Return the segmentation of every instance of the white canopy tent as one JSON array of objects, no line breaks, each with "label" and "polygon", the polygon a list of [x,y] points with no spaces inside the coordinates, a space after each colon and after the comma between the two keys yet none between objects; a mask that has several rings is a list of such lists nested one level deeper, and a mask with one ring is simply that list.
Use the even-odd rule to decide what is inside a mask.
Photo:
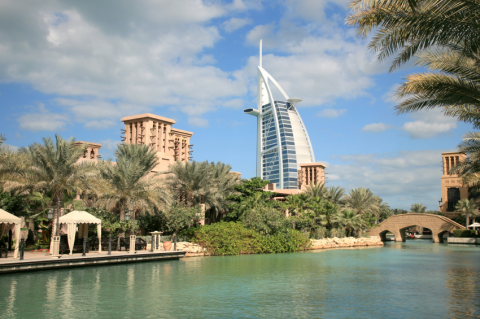
[{"label": "white canopy tent", "polygon": [[15,246],[14,255],[15,260],[18,256],[18,254],[20,243],[20,236],[21,222],[21,218],[9,213],[1,209],[0,210],[0,236],[3,236],[3,234],[5,230],[5,226],[8,224],[14,224],[15,226],[15,230],[14,228],[16,242]]},{"label": "white canopy tent", "polygon": [[81,224],[80,225],[79,237],[86,237],[88,233],[88,224],[96,224],[99,243],[99,253],[101,253],[101,219],[97,218],[85,211],[73,211],[59,218],[59,224],[67,224],[67,232],[68,244],[70,252],[70,255],[72,255],[73,248],[74,246],[75,236],[77,229],[77,224]]},{"label": "white canopy tent", "polygon": [[473,227],[480,227],[480,223],[474,223],[470,225],[469,224],[468,228]]}]

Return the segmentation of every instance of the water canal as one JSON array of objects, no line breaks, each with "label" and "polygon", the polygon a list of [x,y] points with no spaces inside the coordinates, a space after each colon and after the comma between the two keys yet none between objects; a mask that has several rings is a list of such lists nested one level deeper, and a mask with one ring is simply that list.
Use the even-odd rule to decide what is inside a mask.
[{"label": "water canal", "polygon": [[14,274],[0,276],[0,318],[164,318],[187,317],[222,318],[259,317],[268,318],[285,317],[354,318],[457,318],[480,317],[480,247],[463,245],[433,244],[429,241],[416,240],[405,243],[387,243],[385,247],[375,248],[333,250],[289,254],[255,255],[220,257],[188,258],[178,261],[155,262]]}]

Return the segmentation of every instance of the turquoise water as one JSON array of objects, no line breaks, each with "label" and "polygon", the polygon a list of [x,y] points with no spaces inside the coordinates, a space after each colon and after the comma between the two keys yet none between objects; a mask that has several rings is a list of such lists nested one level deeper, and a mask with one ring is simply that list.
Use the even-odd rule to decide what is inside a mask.
[{"label": "turquoise water", "polygon": [[188,258],[177,261],[152,262],[122,265],[35,272],[0,276],[0,318],[230,318],[258,317],[265,318],[291,317],[346,318],[457,318],[480,317],[480,247],[436,244],[426,241],[417,240],[404,243],[387,243],[385,247],[333,250],[301,253],[220,257]]}]

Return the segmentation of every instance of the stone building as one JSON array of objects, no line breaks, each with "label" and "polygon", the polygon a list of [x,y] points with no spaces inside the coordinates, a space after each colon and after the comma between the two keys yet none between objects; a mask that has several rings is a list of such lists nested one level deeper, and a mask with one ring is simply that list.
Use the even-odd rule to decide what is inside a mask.
[{"label": "stone building", "polygon": [[193,145],[189,143],[193,133],[171,127],[176,123],[175,120],[152,114],[147,113],[138,115],[128,116],[121,119],[125,126],[122,130],[123,135],[121,137],[123,143],[128,144],[145,144],[150,146],[156,151],[160,164],[153,170],[159,172],[168,170],[169,166],[177,161],[181,161],[186,162],[192,159]]},{"label": "stone building", "polygon": [[[191,132],[172,127],[176,122],[172,119],[148,113],[138,115],[128,116],[121,119],[125,126],[122,130],[122,134],[121,138],[122,144],[146,144],[153,148],[157,153],[159,164],[153,171],[158,172],[166,171],[170,165],[178,161],[186,162],[192,160],[193,146],[190,142],[193,133]],[[81,141],[76,141],[75,145],[79,146],[83,145],[87,146],[83,155],[77,162],[90,161],[97,162],[101,157],[99,152],[102,145],[97,143]]]},{"label": "stone building", "polygon": [[298,165],[301,167],[298,171],[298,189],[277,189],[275,183],[271,183],[266,185],[263,190],[268,191],[276,192],[277,194],[276,200],[284,200],[286,196],[298,194],[304,192],[308,186],[316,184],[325,184],[325,170],[326,166],[321,163],[306,163]]},{"label": "stone building", "polygon": [[90,161],[98,162],[97,161],[102,157],[99,153],[102,144],[95,143],[82,141],[77,141],[74,143],[77,147],[78,146],[86,145],[87,147],[83,155],[77,162]]},{"label": "stone building", "polygon": [[466,160],[466,154],[459,152],[447,152],[442,154],[442,159],[443,173],[441,177],[441,181],[442,197],[439,203],[439,210],[450,218],[455,218],[459,213],[455,211],[455,206],[460,199],[469,199],[469,191],[468,186],[464,185],[461,178],[456,174],[450,174],[452,167]]}]

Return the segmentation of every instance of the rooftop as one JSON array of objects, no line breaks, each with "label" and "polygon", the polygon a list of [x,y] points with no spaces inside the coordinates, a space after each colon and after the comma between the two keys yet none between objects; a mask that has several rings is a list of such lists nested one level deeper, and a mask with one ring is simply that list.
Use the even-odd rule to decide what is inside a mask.
[{"label": "rooftop", "polygon": [[173,124],[177,122],[176,121],[172,119],[164,117],[149,113],[146,113],[142,114],[124,117],[120,120],[123,122],[131,121],[135,120],[144,119],[149,119],[156,120]]}]

